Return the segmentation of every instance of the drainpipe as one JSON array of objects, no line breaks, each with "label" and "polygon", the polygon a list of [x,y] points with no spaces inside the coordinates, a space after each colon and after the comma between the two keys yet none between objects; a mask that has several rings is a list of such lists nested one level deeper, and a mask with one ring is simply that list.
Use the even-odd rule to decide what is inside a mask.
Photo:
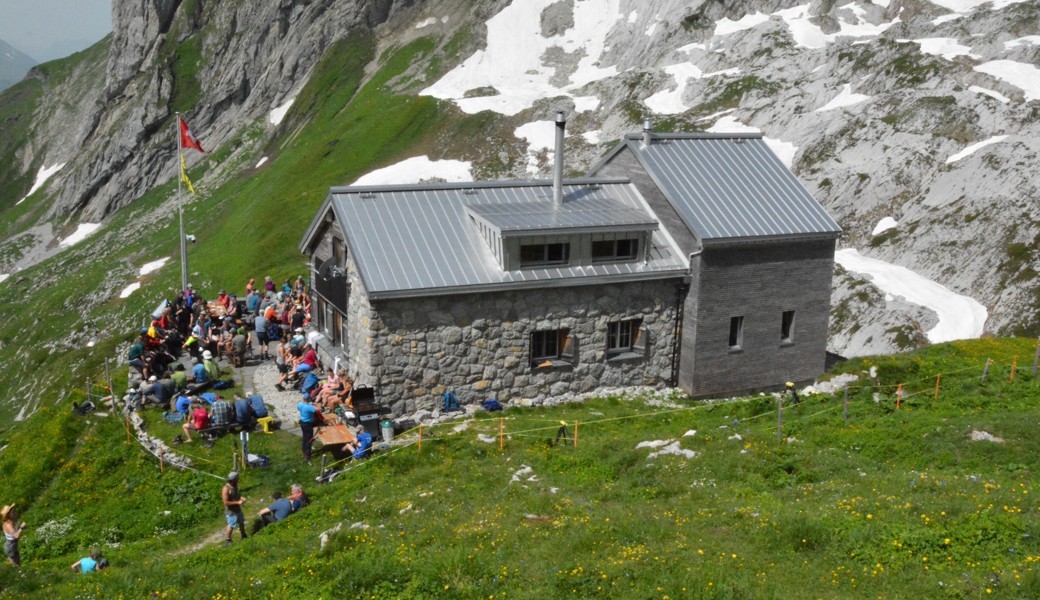
[{"label": "drainpipe", "polygon": [[563,176],[564,150],[564,141],[566,120],[563,111],[559,111],[556,116],[554,173],[553,182],[553,196],[554,202],[558,205],[562,204],[563,200],[562,182]]},{"label": "drainpipe", "polygon": [[680,366],[682,338],[684,319],[684,302],[692,284],[693,272],[693,259],[702,253],[703,247],[688,255],[690,266],[688,272],[677,284],[677,294],[675,310],[675,327],[673,337],[671,375],[671,387],[678,387]]}]

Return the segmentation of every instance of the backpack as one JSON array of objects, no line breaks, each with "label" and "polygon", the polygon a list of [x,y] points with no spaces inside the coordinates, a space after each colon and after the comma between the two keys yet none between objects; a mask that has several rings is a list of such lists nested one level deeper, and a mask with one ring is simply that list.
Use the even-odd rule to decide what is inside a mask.
[{"label": "backpack", "polygon": [[488,399],[481,404],[485,411],[491,412],[500,411],[504,409],[500,402],[495,399]]},{"label": "backpack", "polygon": [[212,389],[219,390],[223,390],[231,388],[234,384],[233,380],[227,379],[222,380],[218,380],[212,385]]}]

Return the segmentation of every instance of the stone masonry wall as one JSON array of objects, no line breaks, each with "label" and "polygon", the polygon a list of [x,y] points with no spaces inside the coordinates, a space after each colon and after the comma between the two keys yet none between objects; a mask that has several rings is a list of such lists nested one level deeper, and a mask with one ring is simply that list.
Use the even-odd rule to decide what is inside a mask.
[{"label": "stone masonry wall", "polygon": [[[367,331],[366,340],[352,341],[350,367],[357,375],[359,384],[374,386],[379,403],[390,406],[395,416],[440,407],[444,391],[454,389],[463,403],[476,403],[492,397],[504,401],[525,398],[549,397],[567,392],[584,392],[603,386],[664,386],[670,383],[677,282],[673,279],[655,281],[376,301],[354,302],[362,286],[355,284],[349,318],[352,330]],[[529,356],[530,334],[536,330],[569,328],[578,340],[575,365],[532,369]],[[649,335],[645,357],[609,358],[606,352],[607,324],[612,321],[640,318]]]}]

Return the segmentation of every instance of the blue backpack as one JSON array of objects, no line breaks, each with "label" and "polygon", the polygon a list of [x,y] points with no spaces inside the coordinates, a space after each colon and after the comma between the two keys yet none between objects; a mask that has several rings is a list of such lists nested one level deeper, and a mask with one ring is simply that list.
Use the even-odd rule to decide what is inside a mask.
[{"label": "blue backpack", "polygon": [[459,401],[457,395],[453,392],[450,391],[445,393],[443,397],[444,405],[444,412],[456,411],[461,410],[459,405]]},{"label": "blue backpack", "polygon": [[500,402],[495,399],[488,399],[481,404],[485,411],[491,412],[500,411],[504,409]]}]

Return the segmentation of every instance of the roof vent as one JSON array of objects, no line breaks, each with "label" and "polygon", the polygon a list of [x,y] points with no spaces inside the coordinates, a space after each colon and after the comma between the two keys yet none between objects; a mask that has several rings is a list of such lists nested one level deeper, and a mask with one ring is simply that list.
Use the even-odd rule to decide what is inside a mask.
[{"label": "roof vent", "polygon": [[557,112],[555,123],[556,127],[555,140],[554,174],[553,181],[553,198],[555,203],[562,204],[563,200],[562,182],[563,176],[564,148],[564,142],[566,121],[563,111]]},{"label": "roof vent", "polygon": [[643,128],[642,143],[644,147],[650,147],[652,140],[652,124],[650,120],[646,119],[643,124]]},{"label": "roof vent", "polygon": [[377,196],[372,192],[362,192],[359,197],[362,199],[373,199]]}]

